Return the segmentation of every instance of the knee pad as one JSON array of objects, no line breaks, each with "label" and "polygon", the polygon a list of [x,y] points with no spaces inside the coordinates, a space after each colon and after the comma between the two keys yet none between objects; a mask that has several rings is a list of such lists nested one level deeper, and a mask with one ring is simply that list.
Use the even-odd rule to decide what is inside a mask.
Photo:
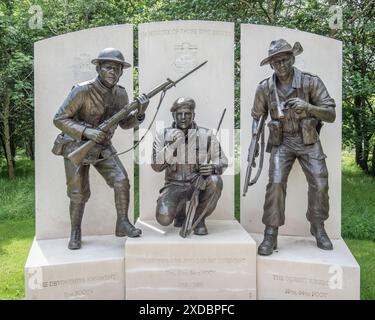
[{"label": "knee pad", "polygon": [[166,226],[170,225],[173,221],[174,220],[170,215],[166,214],[162,214],[158,212],[156,214],[156,219],[160,225],[165,226]]},{"label": "knee pad", "polygon": [[174,219],[169,210],[167,206],[163,205],[163,203],[159,200],[158,199],[156,210],[156,219],[160,225],[166,226],[170,225],[173,221]]}]

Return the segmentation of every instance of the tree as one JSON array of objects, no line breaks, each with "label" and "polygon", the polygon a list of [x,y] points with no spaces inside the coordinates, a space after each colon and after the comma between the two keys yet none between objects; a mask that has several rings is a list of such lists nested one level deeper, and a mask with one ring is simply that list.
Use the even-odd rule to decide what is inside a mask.
[{"label": "tree", "polygon": [[22,15],[17,14],[17,9],[11,1],[1,3],[0,12],[0,32],[2,36],[0,39],[0,59],[1,63],[0,76],[1,80],[0,85],[0,135],[8,168],[8,175],[11,180],[15,177],[15,161],[16,149],[21,139],[32,138],[33,117],[32,94],[32,83],[30,79],[32,75],[32,45],[26,28],[19,24],[19,19],[22,19]]},{"label": "tree", "polygon": [[339,38],[343,40],[344,46],[344,129],[344,143],[350,146],[354,144],[356,163],[367,173],[371,173],[368,165],[370,153],[372,153],[372,163],[371,174],[375,176],[375,144],[372,143],[372,138],[375,132],[375,111],[374,107],[375,95],[375,58],[374,54],[375,42],[375,1],[347,1],[345,5],[344,10],[346,24],[344,30],[340,33]]},{"label": "tree", "polygon": [[[33,43],[38,40],[82,29],[114,24],[130,23],[136,25],[146,22],[172,20],[206,20],[235,22],[235,125],[239,129],[240,117],[240,23],[268,24],[293,28],[326,36],[330,36],[343,41],[344,46],[343,77],[344,92],[343,107],[344,113],[343,132],[344,144],[354,148],[358,165],[366,172],[375,175],[375,155],[374,76],[374,15],[374,0],[348,0],[344,2],[340,0],[231,0],[163,0],[37,0],[43,11],[43,29],[30,29],[28,25],[31,15],[28,11],[31,5],[29,0],[12,1],[4,0],[0,4],[0,59],[2,67],[0,71],[0,138],[3,148],[3,155],[7,160],[9,176],[14,176],[14,161],[17,148],[25,149],[32,159],[33,155],[33,72],[32,67]],[[342,6],[344,17],[344,30],[332,30],[329,26],[329,8],[333,3]],[[137,49],[137,39],[135,39],[134,64],[138,64]]]}]

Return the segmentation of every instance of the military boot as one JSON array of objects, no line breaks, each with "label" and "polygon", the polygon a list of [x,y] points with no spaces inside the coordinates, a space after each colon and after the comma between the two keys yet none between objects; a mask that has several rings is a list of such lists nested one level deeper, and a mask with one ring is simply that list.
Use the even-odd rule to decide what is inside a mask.
[{"label": "military boot", "polygon": [[317,245],[320,249],[327,250],[333,250],[333,246],[332,243],[329,238],[324,227],[324,222],[319,222],[321,223],[311,223],[310,231],[312,235],[316,238]]},{"label": "military boot", "polygon": [[261,244],[259,245],[258,250],[258,254],[261,255],[271,255],[276,248],[277,248],[277,243],[278,229],[279,228],[270,226],[266,226],[264,233],[264,238]]},{"label": "military boot", "polygon": [[182,210],[178,212],[174,220],[174,227],[180,228],[181,227],[182,227],[185,220],[185,216],[186,216],[185,212],[185,208],[182,209]]},{"label": "military boot", "polygon": [[208,233],[208,232],[205,222],[205,218],[203,218],[197,225],[194,229],[194,234],[199,235],[207,235]]},{"label": "military boot", "polygon": [[129,196],[129,188],[125,187],[114,187],[115,197],[115,204],[117,212],[117,217],[115,235],[118,237],[122,237],[126,236],[131,237],[137,237],[141,235],[142,231],[139,229],[134,227],[130,222],[128,218]]},{"label": "military boot", "polygon": [[76,203],[71,201],[70,203],[70,207],[71,229],[71,233],[70,240],[68,246],[69,249],[73,250],[80,249],[81,247],[81,224],[84,211],[85,204],[83,203]]}]

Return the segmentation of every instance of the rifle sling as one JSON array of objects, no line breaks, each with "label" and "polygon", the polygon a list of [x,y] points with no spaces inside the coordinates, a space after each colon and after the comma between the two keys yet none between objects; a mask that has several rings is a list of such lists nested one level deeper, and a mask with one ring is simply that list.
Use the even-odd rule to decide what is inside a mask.
[{"label": "rifle sling", "polygon": [[102,161],[107,160],[115,156],[117,156],[125,154],[138,147],[138,146],[144,139],[148,133],[150,131],[153,124],[160,109],[162,102],[163,101],[166,94],[166,90],[163,90],[161,94],[159,102],[153,117],[146,131],[142,137],[131,147],[121,152],[117,152],[112,154],[107,157],[103,158],[94,161],[86,162],[86,164],[84,159],[83,164],[84,165],[88,164],[92,164],[94,165]]}]

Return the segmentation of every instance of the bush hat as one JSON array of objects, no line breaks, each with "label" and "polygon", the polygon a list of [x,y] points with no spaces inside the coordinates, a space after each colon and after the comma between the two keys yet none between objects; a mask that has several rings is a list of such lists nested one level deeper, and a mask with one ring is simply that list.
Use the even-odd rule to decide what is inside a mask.
[{"label": "bush hat", "polygon": [[270,63],[273,57],[281,53],[290,53],[296,56],[302,53],[303,49],[300,43],[296,41],[292,48],[292,46],[285,40],[283,39],[277,39],[279,40],[275,40],[271,41],[270,46],[268,52],[268,57],[262,60],[260,64],[260,66]]}]

